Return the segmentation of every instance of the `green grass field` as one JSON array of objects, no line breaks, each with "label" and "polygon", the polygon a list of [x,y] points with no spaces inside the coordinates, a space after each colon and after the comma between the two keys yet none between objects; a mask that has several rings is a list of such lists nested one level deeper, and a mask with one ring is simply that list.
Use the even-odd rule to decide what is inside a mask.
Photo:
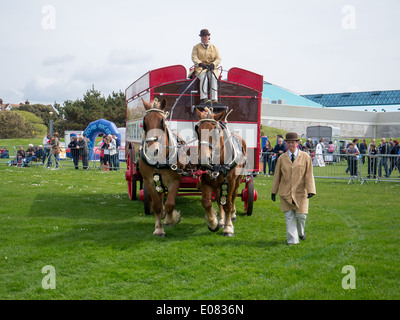
[{"label": "green grass field", "polygon": [[[399,236],[399,183],[348,184],[343,180],[316,179],[317,196],[311,199],[306,228],[307,239],[296,246],[286,246],[285,222],[278,199],[275,203],[270,200],[272,178],[260,176],[254,180],[258,196],[252,216],[243,215],[243,203],[238,198],[237,205],[239,213],[234,238],[224,238],[220,231],[212,234],[207,227],[199,197],[178,197],[177,208],[181,210],[182,221],[176,227],[166,227],[167,238],[157,238],[152,235],[154,228],[154,217],[143,215],[143,202],[129,200],[123,172],[77,171],[73,169],[47,170],[40,167],[17,168],[1,165],[0,170],[0,298],[5,299],[214,299],[400,299]],[[355,267],[356,289],[342,288],[342,268],[348,265]],[[55,268],[56,289],[43,289],[42,281],[46,275],[41,269],[49,265]]]}]

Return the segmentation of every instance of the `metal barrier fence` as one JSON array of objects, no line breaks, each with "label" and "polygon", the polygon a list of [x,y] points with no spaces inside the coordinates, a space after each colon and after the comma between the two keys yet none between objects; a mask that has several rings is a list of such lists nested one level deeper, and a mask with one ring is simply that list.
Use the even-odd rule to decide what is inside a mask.
[{"label": "metal barrier fence", "polygon": [[[339,153],[326,153],[324,154],[311,154],[313,165],[314,178],[318,178],[337,179],[348,180],[348,184],[360,181],[362,185],[363,183],[372,181],[374,182],[385,181],[400,182],[400,155],[380,154],[373,156],[363,155],[355,156]],[[272,169],[274,172],[274,162],[270,163],[266,162],[267,169]]]},{"label": "metal barrier fence", "polygon": [[[92,149],[88,149],[84,152],[77,149],[66,152],[66,148],[62,147],[60,154],[56,155],[43,149],[44,155],[38,158],[36,156],[31,158],[29,157],[22,158],[18,156],[19,147],[13,146],[1,146],[1,149],[5,148],[8,152],[8,157],[0,157],[0,165],[4,165],[20,167],[24,167],[43,166],[43,168],[49,168],[51,169],[68,167],[83,170],[98,170],[111,171],[123,169],[124,171],[126,168],[125,159],[118,159],[118,152],[113,156],[105,156],[106,164],[103,160],[103,157],[100,157],[101,149],[97,148]],[[25,151],[29,148],[26,146],[21,147]]]},{"label": "metal barrier fence", "polygon": [[[374,156],[363,155],[355,156],[346,154],[328,153],[323,154],[311,154],[313,165],[313,169],[315,178],[323,178],[348,180],[349,184],[358,181],[362,183],[373,181],[375,182],[384,181],[400,182],[400,155],[379,154]],[[42,166],[45,168],[59,168],[68,167],[89,170],[115,170],[126,169],[126,165],[123,158],[116,160],[118,153],[113,158],[107,157],[108,166],[104,164],[100,158],[101,149],[96,148],[87,150],[88,160],[86,165],[85,160],[85,156],[77,151],[74,163],[73,155],[74,151],[67,153],[62,149],[58,162],[54,155],[52,155],[29,161],[18,161],[17,154],[19,147],[13,146],[1,146],[8,151],[8,158],[0,158],[0,165],[6,165],[22,167],[29,166]],[[274,162],[267,164],[268,172],[270,169],[274,170]],[[28,147],[23,146],[23,150],[27,150]],[[78,156],[78,161],[76,167],[76,160]]]}]

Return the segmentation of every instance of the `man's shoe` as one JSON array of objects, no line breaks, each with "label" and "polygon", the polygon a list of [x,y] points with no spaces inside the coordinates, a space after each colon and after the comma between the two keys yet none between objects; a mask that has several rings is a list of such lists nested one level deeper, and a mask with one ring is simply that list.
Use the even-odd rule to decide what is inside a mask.
[{"label": "man's shoe", "polygon": [[214,104],[218,104],[219,103],[218,100],[213,100],[212,103]]},{"label": "man's shoe", "polygon": [[305,240],[306,239],[306,235],[304,234],[305,235],[300,236],[302,235],[299,236],[300,240]]}]

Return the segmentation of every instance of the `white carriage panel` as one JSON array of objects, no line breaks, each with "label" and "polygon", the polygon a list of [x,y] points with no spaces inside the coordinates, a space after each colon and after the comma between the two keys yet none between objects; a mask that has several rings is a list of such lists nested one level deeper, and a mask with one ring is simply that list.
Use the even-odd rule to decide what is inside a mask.
[{"label": "white carriage panel", "polygon": [[257,148],[257,143],[259,138],[258,135],[258,125],[255,123],[239,123],[231,122],[233,123],[228,123],[228,126],[231,131],[238,135],[242,137],[245,142],[246,142],[247,148]]},{"label": "white carriage panel", "polygon": [[[258,130],[257,132],[258,127],[256,123],[228,123],[228,126],[231,131],[240,136],[246,141],[247,151],[247,161],[246,168],[251,171],[257,168],[257,162],[258,154],[257,150]],[[189,155],[191,159],[191,163],[196,164],[198,160],[198,156],[197,151],[198,142],[197,135],[194,128],[198,121],[193,122],[191,121],[169,121],[168,126],[171,130],[176,132],[187,144],[190,150]]]},{"label": "white carriage panel", "polygon": [[177,133],[190,147],[199,145],[197,143],[197,134],[196,134],[194,129],[196,124],[196,122],[188,121],[169,121],[168,124],[169,128]]},{"label": "white carriage panel", "polygon": [[[255,123],[228,123],[228,126],[231,131],[240,136],[244,139],[247,145],[247,148],[257,148],[258,136],[258,125]],[[197,136],[194,129],[197,122],[185,121],[170,121],[169,124],[170,129],[175,130],[185,141],[189,142],[189,146],[197,146]]]}]

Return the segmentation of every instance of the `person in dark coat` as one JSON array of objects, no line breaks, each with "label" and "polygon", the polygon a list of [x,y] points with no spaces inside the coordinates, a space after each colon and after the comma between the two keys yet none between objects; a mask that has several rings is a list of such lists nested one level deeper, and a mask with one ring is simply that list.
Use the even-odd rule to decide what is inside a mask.
[{"label": "person in dark coat", "polygon": [[266,175],[267,165],[268,162],[268,176],[269,176],[271,172],[272,162],[271,164],[272,158],[273,148],[271,144],[270,140],[267,140],[262,150],[263,166],[263,170],[264,176]]},{"label": "person in dark coat", "polygon": [[77,138],[74,136],[71,137],[71,141],[68,145],[68,148],[70,148],[72,159],[76,170],[77,168],[78,170],[79,158],[79,152]]},{"label": "person in dark coat", "polygon": [[282,154],[286,152],[287,148],[287,144],[286,143],[281,135],[278,135],[277,138],[277,143],[274,148],[272,152],[276,155],[272,157],[272,165],[271,172],[273,175],[275,171],[275,167],[278,159]]},{"label": "person in dark coat", "polygon": [[87,140],[82,136],[80,136],[77,145],[78,145],[77,147],[79,150],[79,154],[81,158],[84,171],[88,169],[88,154],[89,156],[88,144]]},{"label": "person in dark coat", "polygon": [[393,146],[390,150],[390,154],[392,155],[390,158],[390,163],[389,176],[391,175],[395,168],[397,168],[399,171],[399,153],[400,147],[398,139],[393,141]]},{"label": "person in dark coat", "polygon": [[361,155],[362,155],[362,162],[364,165],[365,161],[365,155],[367,154],[368,148],[367,143],[366,145],[366,141],[367,140],[363,139],[359,146],[359,150]]}]

